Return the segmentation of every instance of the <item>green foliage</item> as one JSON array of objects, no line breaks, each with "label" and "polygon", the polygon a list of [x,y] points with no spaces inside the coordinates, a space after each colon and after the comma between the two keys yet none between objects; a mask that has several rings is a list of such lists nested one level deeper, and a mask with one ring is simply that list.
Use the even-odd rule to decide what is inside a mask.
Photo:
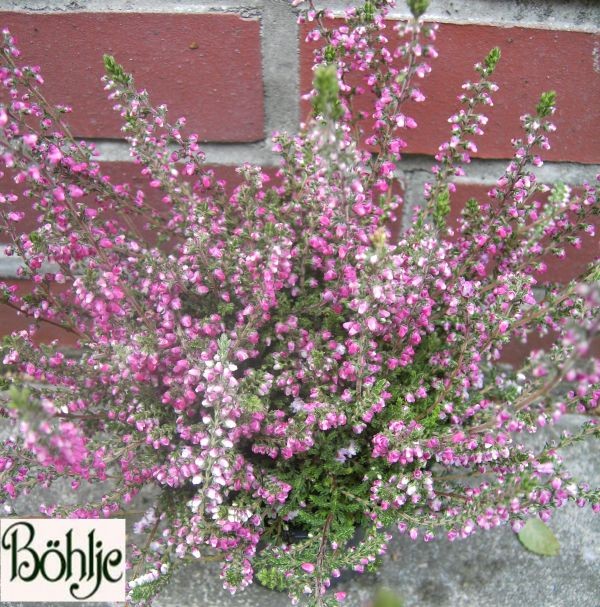
[{"label": "green foliage", "polygon": [[31,391],[26,387],[19,387],[13,384],[8,387],[8,396],[7,407],[17,409],[23,412],[32,408],[32,404],[30,399],[31,395]]},{"label": "green foliage", "polygon": [[329,118],[335,120],[340,118],[343,113],[339,98],[339,85],[336,67],[332,65],[326,66],[318,66],[315,72],[313,84],[316,94],[312,101],[313,109],[315,115],[321,116],[325,119]]},{"label": "green foliage", "polygon": [[226,569],[224,577],[227,583],[233,587],[237,587],[242,583],[243,579],[243,574],[241,564],[238,560],[236,560]]},{"label": "green foliage", "polygon": [[274,567],[267,567],[257,572],[256,577],[262,585],[271,590],[284,591],[286,587],[286,580],[284,575],[281,571]]},{"label": "green foliage", "polygon": [[29,234],[29,238],[34,246],[34,250],[39,251],[44,250],[46,243],[43,237],[42,237],[38,232],[34,231]]},{"label": "green foliage", "polygon": [[449,214],[451,208],[450,203],[450,193],[448,188],[446,185],[437,196],[433,216],[436,227],[439,229],[443,228],[445,224],[447,215]]},{"label": "green foliage", "polygon": [[235,307],[234,303],[230,302],[219,302],[217,305],[217,309],[220,316],[224,317],[233,314],[235,311]]},{"label": "green foliage", "polygon": [[490,50],[484,61],[485,67],[489,74],[493,73],[501,57],[501,51],[499,47],[495,47]]},{"label": "green foliage", "polygon": [[385,587],[380,587],[377,591],[373,605],[373,607],[403,607],[403,602],[399,596],[391,590]]},{"label": "green foliage", "polygon": [[430,0],[407,0],[407,4],[412,14],[416,18],[421,17],[425,12],[429,6]]},{"label": "green foliage", "polygon": [[251,413],[263,411],[265,410],[265,405],[261,399],[257,395],[251,394],[253,395],[248,395],[242,398],[241,405],[244,411]]},{"label": "green foliage", "polygon": [[466,203],[464,208],[462,211],[462,215],[468,224],[467,228],[470,234],[482,226],[483,218],[480,205],[477,199],[471,197]]},{"label": "green foliage", "polygon": [[[395,419],[408,419],[422,418],[425,413],[432,403],[433,394],[423,400],[412,403],[410,413],[403,411],[406,404],[405,396],[407,392],[415,390],[423,377],[435,375],[435,369],[430,366],[430,357],[442,348],[442,341],[437,333],[431,333],[423,339],[416,352],[413,364],[407,367],[398,367],[389,378],[390,385],[388,389],[392,396],[387,406],[373,423],[380,424],[380,429],[385,429],[389,421]],[[435,424],[439,423],[437,416],[434,416]],[[424,425],[424,420],[420,419],[420,423]]]},{"label": "green foliage", "polygon": [[336,48],[331,45],[327,45],[324,51],[324,58],[327,63],[332,63],[335,61],[336,57]]},{"label": "green foliage", "polygon": [[290,465],[288,470],[282,465],[277,472],[278,477],[291,484],[293,489],[289,501],[284,508],[284,512],[298,510],[297,518],[294,523],[299,524],[310,533],[319,533],[329,515],[333,515],[332,531],[339,533],[344,537],[351,537],[357,524],[361,520],[364,507],[359,501],[368,499],[368,486],[361,482],[367,468],[361,460],[369,455],[366,452],[359,457],[343,463],[336,460],[338,450],[349,443],[348,431],[329,434],[328,440],[320,439],[309,452],[300,472],[297,466]]},{"label": "green foliage", "polygon": [[553,186],[550,193],[548,200],[553,203],[559,203],[564,200],[569,193],[570,189],[564,182],[558,180]]},{"label": "green foliage", "polygon": [[217,343],[218,347],[218,353],[221,360],[225,360],[229,353],[230,343],[230,339],[225,335],[221,335],[219,338]]},{"label": "green foliage", "polygon": [[477,216],[480,211],[480,206],[478,201],[475,198],[471,198],[466,202],[465,211],[469,216]]},{"label": "green foliage", "polygon": [[518,535],[518,538],[525,548],[534,553],[544,556],[557,556],[560,551],[560,545],[553,533],[539,518],[530,518]]},{"label": "green foliage", "polygon": [[595,283],[600,282],[600,262],[596,261],[590,264],[588,271],[585,277],[585,280],[590,283]]},{"label": "green foliage", "polygon": [[110,55],[104,55],[103,59],[105,70],[110,79],[118,83],[126,86],[132,84],[132,79],[131,75],[127,73],[121,65],[117,63],[114,57]]},{"label": "green foliage", "polygon": [[372,22],[375,14],[375,7],[371,1],[367,0],[367,1],[362,9],[362,13],[363,17],[366,22]]},{"label": "green foliage", "polygon": [[553,113],[556,102],[556,91],[548,91],[541,94],[540,100],[536,108],[537,115],[542,118],[550,115]]},{"label": "green foliage", "polygon": [[151,599],[156,595],[160,588],[161,584],[157,581],[153,581],[136,587],[131,591],[131,598],[133,602],[147,601]]},{"label": "green foliage", "polygon": [[424,417],[420,421],[424,429],[424,435],[429,436],[434,435],[440,424],[439,416],[442,409],[442,403],[440,402],[434,405],[431,402],[431,398],[425,401],[429,406],[430,402],[433,406],[428,408]]}]

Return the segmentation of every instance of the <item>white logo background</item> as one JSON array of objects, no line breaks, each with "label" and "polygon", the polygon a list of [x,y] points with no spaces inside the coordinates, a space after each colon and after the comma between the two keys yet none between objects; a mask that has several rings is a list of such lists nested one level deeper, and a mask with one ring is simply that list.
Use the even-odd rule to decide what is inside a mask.
[{"label": "white logo background", "polygon": [[69,602],[94,601],[117,602],[125,601],[125,560],[125,519],[0,519],[0,602]]}]

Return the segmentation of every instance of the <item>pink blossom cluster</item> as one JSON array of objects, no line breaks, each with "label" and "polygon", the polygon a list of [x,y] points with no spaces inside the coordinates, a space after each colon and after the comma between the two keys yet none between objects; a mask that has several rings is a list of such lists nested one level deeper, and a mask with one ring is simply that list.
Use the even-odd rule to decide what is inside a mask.
[{"label": "pink blossom cluster", "polygon": [[[410,108],[426,99],[415,83],[431,71],[436,28],[421,21],[421,1],[411,0],[413,19],[392,25],[385,17],[392,0],[369,0],[339,21],[312,6],[299,19],[314,25],[308,39],[322,43],[315,57],[314,115],[297,134],[275,133],[272,147],[282,160],[276,175],[246,164],[238,169],[242,185],[231,188],[206,167],[198,135],[186,131],[183,117],[171,123],[165,107],[156,107],[112,58],[106,58],[105,87],[147,187],[115,182],[105,171],[92,144],[74,139],[66,123],[69,108],[50,104],[43,96],[40,68],[20,65],[15,42],[7,30],[0,55],[0,163],[16,187],[0,195],[0,223],[10,241],[4,253],[19,257],[26,294],[14,284],[0,282],[0,301],[31,321],[28,328],[8,335],[0,349],[7,390],[1,411],[13,433],[0,449],[0,497],[7,502],[67,476],[74,491],[104,480],[111,486],[100,499],[74,507],[55,503],[41,507],[46,516],[98,517],[123,515],[143,488],[150,488],[155,501],[135,527],[147,539],[130,549],[129,599],[147,605],[179,566],[194,560],[221,560],[224,586],[234,592],[257,580],[316,606],[343,602],[345,591],[327,592],[342,570],[367,571],[386,551],[392,526],[413,539],[461,538],[507,523],[518,531],[529,516],[547,517],[570,500],[600,510],[600,493],[564,469],[560,450],[579,440],[599,435],[600,362],[593,347],[600,306],[598,262],[568,284],[553,283],[545,273],[549,256],[561,258],[592,240],[600,186],[591,182],[578,189],[540,184],[533,172],[549,142],[554,99],[545,93],[534,114],[522,116],[523,136],[513,140],[514,156],[485,200],[469,200],[455,228],[447,226],[456,183],[478,148],[473,138],[483,134],[496,85],[490,80],[500,54],[495,50],[475,67],[478,80],[466,83],[450,115],[450,138],[441,145],[412,226],[393,242],[389,227],[402,200],[397,191],[404,129],[417,127]],[[588,417],[579,431],[537,449],[522,439],[572,412]],[[552,347],[534,350],[518,370],[501,365],[500,356],[511,343],[552,335]],[[42,345],[36,336],[44,324],[60,330],[64,340]],[[18,224],[33,216],[36,228],[24,233]],[[357,97],[368,110],[352,111]]]}]

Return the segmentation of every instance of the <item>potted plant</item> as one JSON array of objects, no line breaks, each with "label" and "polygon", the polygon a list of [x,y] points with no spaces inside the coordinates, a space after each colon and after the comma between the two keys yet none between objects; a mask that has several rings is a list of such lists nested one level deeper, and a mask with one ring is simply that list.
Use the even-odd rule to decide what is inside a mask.
[{"label": "potted plant", "polygon": [[[598,409],[600,366],[590,347],[598,329],[598,263],[566,285],[547,283],[538,291],[547,255],[562,253],[588,232],[599,209],[597,185],[586,183],[581,190],[539,184],[533,172],[553,130],[554,93],[543,93],[535,112],[522,118],[524,135],[514,142],[514,156],[485,201],[470,199],[452,227],[453,179],[466,169],[496,88],[491,78],[501,53],[495,48],[475,68],[477,78],[466,84],[412,226],[393,242],[388,227],[402,201],[396,185],[405,129],[415,127],[410,104],[425,100],[415,81],[428,73],[436,28],[422,21],[426,0],[408,0],[413,18],[393,26],[384,19],[391,0],[368,0],[338,23],[311,6],[303,17],[315,25],[312,37],[324,43],[316,53],[312,116],[296,135],[277,133],[273,141],[282,162],[275,177],[247,164],[238,169],[242,182],[232,193],[205,165],[197,135],[184,133],[184,119],[170,121],[165,107],[155,107],[113,57],[105,57],[106,88],[148,188],[138,190],[105,177],[92,144],[74,139],[67,126],[68,109],[45,100],[39,68],[20,65],[14,39],[4,30],[0,76],[9,101],[0,106],[0,157],[40,219],[32,232],[19,232],[24,213],[13,191],[0,196],[0,221],[12,242],[6,253],[22,258],[21,276],[33,286],[26,295],[12,284],[0,284],[0,300],[31,320],[31,326],[6,338],[2,347],[5,395],[2,413],[15,430],[0,451],[1,496],[7,507],[18,496],[66,477],[74,489],[108,480],[110,488],[100,500],[71,507],[59,504],[41,508],[50,517],[121,517],[143,487],[153,488],[154,504],[135,525],[146,538],[130,552],[129,600],[147,605],[181,565],[196,560],[222,560],[222,583],[233,592],[257,580],[312,605],[337,604],[345,593],[328,587],[342,571],[374,568],[386,550],[392,527],[416,540],[465,538],[479,530],[510,524],[517,532],[532,516],[547,520],[552,510],[572,500],[599,509],[599,493],[564,470],[557,450],[600,433],[594,416],[578,432],[536,449],[520,440],[569,412],[591,414]],[[554,346],[533,352],[518,370],[499,364],[500,354],[512,340],[552,333]],[[74,338],[76,350],[36,342],[36,329],[46,322]],[[359,96],[368,111],[353,113],[352,104]]]}]

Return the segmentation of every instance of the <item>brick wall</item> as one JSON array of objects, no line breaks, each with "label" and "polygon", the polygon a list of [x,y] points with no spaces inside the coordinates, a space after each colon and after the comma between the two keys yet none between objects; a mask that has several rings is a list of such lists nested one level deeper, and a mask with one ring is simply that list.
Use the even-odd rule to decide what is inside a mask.
[{"label": "brick wall", "polygon": [[[294,131],[308,110],[299,97],[310,88],[312,46],[304,41],[307,28],[297,26],[295,12],[285,0],[0,0],[0,23],[16,34],[25,61],[42,65],[48,99],[74,105],[71,122],[75,135],[96,140],[108,173],[136,180],[136,170],[129,161],[126,143],[120,140],[119,122],[100,84],[103,53],[111,53],[135,76],[138,86],[148,88],[155,103],[167,103],[174,115],[187,115],[189,128],[201,134],[209,163],[224,177],[234,178],[233,166],[246,161],[272,167],[276,160],[270,150],[269,134],[276,130]],[[501,46],[503,57],[495,77],[500,87],[485,138],[479,141],[479,151],[467,177],[461,179],[456,204],[473,195],[483,196],[502,170],[511,152],[510,138],[519,135],[519,115],[533,108],[541,90],[556,89],[559,109],[554,119],[558,127],[545,165],[537,172],[540,179],[550,182],[560,179],[575,184],[600,172],[600,4],[593,0],[433,0],[428,15],[441,24],[437,45],[441,55],[433,64],[434,72],[421,87],[429,98],[415,116],[420,125],[410,140],[401,175],[406,187],[403,220],[418,201],[434,149],[447,135],[448,102],[458,94],[461,83],[472,75],[471,66],[493,46]],[[580,266],[598,253],[597,243],[589,242],[571,263],[557,266],[560,277],[567,279]],[[0,255],[0,277],[14,276],[15,262]],[[13,317],[0,310],[0,334],[15,327]],[[335,0],[322,3],[339,12],[352,2]],[[408,11],[400,4],[390,18],[404,18]]]}]

